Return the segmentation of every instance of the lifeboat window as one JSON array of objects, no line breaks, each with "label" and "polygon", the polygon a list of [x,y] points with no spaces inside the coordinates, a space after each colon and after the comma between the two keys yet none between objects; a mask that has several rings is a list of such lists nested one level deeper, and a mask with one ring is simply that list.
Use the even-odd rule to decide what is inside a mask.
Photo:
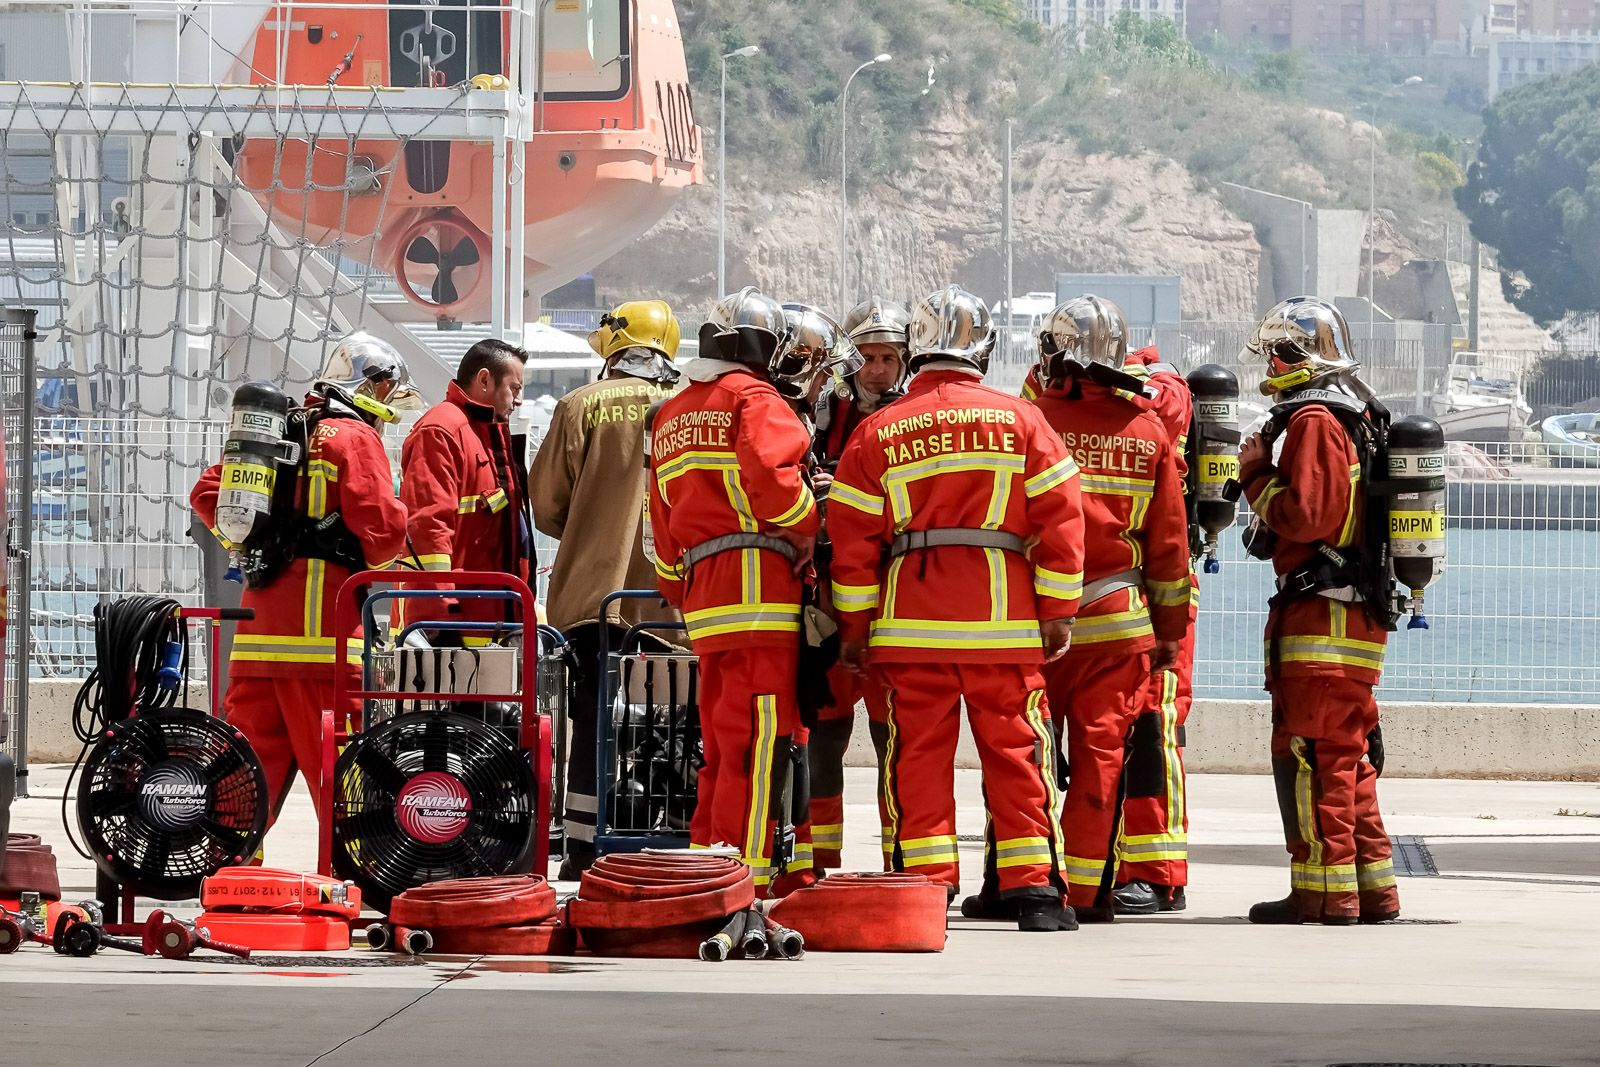
[{"label": "lifeboat window", "polygon": [[554,0],[546,10],[544,93],[549,100],[611,100],[627,95],[632,78],[632,65],[628,47],[631,28],[630,0]]},{"label": "lifeboat window", "polygon": [[408,141],[405,146],[404,152],[407,181],[413,191],[425,195],[440,192],[448,181],[450,165],[450,143],[438,141]]},{"label": "lifeboat window", "polygon": [[505,74],[505,51],[502,36],[502,12],[484,9],[484,0],[473,3],[474,10],[468,13],[468,0],[440,0],[435,8],[393,8],[389,14],[391,86],[456,85],[477,74]]}]

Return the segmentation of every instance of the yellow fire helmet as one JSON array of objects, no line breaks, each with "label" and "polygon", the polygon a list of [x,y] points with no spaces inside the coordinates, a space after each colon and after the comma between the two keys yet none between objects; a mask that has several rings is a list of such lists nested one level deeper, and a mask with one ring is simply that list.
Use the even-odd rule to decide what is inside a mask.
[{"label": "yellow fire helmet", "polygon": [[675,359],[680,339],[679,323],[668,304],[660,299],[622,302],[601,318],[600,327],[589,335],[589,344],[603,359],[609,359],[623,350],[631,347],[646,348],[670,359]]}]

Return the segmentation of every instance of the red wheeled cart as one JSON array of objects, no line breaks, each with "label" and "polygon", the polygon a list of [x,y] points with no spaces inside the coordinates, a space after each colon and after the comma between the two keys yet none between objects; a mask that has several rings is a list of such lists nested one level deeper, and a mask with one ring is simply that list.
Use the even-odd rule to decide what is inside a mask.
[{"label": "red wheeled cart", "polygon": [[[334,708],[324,710],[318,872],[353,880],[371,905],[383,911],[392,897],[409,888],[442,879],[546,871],[550,849],[553,723],[539,703],[537,618],[534,595],[524,581],[504,573],[467,571],[366,571],[351,577],[340,592],[335,611],[335,663],[351,664],[350,634],[361,632],[359,684],[348,669],[337,672]],[[516,622],[412,619],[395,634],[377,608],[440,598],[514,602]]]}]

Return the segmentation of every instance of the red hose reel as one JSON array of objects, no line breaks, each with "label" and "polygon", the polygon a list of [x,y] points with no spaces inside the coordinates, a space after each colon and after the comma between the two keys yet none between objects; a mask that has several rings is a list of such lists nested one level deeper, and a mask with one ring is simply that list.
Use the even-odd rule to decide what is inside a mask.
[{"label": "red hose reel", "polygon": [[695,958],[704,942],[721,932],[735,913],[750,908],[756,898],[751,870],[737,859],[706,853],[647,852],[603,855],[583,876],[578,896],[568,904],[571,924],[577,928],[587,949],[601,956],[664,958]]}]

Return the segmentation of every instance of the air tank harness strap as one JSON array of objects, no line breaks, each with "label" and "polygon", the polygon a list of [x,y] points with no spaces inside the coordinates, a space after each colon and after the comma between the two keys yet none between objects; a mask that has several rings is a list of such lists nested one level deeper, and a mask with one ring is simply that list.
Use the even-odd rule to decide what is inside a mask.
[{"label": "air tank harness strap", "polygon": [[972,528],[936,528],[901,533],[893,541],[889,553],[890,560],[917,550],[948,546],[963,546],[1003,550],[1025,555],[1026,541],[1017,534],[1002,531]]},{"label": "air tank harness strap", "polygon": [[1141,568],[1134,568],[1114,574],[1086,583],[1083,588],[1080,603],[1084,605],[1091,604],[1106,596],[1123,590],[1143,587],[1143,574]]},{"label": "air tank harness strap", "polygon": [[792,544],[779,538],[755,533],[736,533],[713,538],[685,550],[682,555],[682,565],[686,571],[691,569],[698,563],[712,556],[726,552],[753,549],[776,552],[792,564],[798,559],[798,551]]}]

